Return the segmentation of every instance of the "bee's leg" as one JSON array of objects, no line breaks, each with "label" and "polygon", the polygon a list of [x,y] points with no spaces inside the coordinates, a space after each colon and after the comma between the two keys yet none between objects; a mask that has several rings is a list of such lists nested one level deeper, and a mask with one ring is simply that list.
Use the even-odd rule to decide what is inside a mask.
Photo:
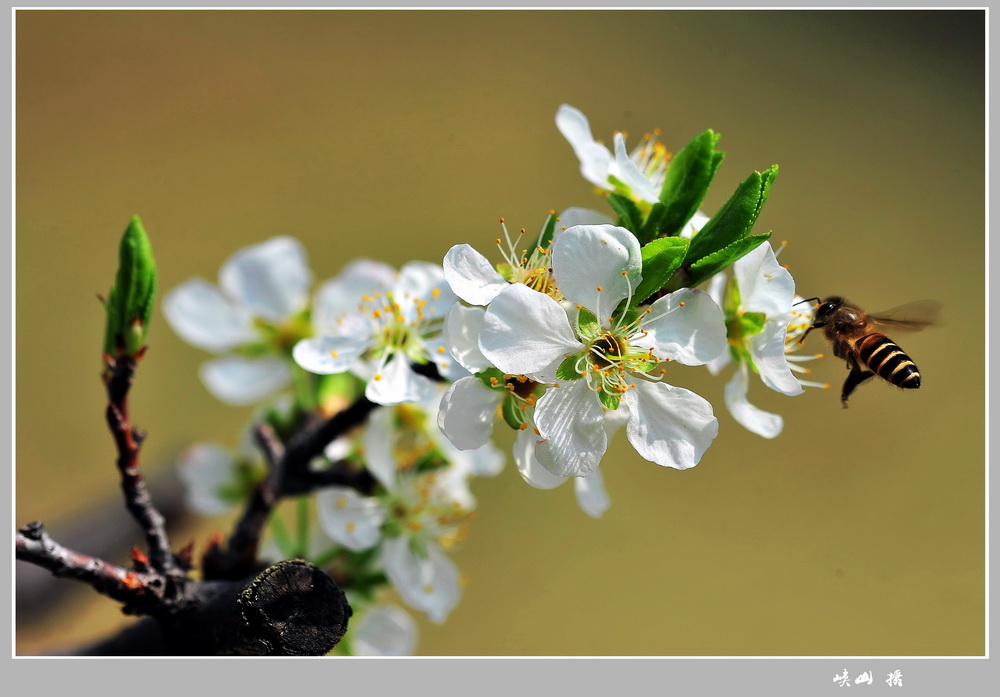
[{"label": "bee's leg", "polygon": [[800,346],[804,343],[805,339],[808,335],[813,329],[820,328],[826,325],[826,322],[819,322],[812,325],[798,338],[797,342]]},{"label": "bee's leg", "polygon": [[870,371],[860,369],[853,366],[843,386],[841,396],[843,408],[847,408],[847,401],[849,396],[855,389],[858,386],[870,378],[874,377],[875,373]]}]

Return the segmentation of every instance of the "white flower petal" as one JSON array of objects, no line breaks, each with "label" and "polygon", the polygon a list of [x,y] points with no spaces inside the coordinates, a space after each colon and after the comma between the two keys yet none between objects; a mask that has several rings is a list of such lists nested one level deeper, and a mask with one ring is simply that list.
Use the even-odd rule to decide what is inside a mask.
[{"label": "white flower petal", "polygon": [[358,337],[352,336],[332,336],[328,335],[303,339],[294,346],[292,354],[294,361],[305,370],[318,374],[333,374],[345,372],[353,367],[357,360],[371,346],[371,338],[366,335]]},{"label": "white flower petal", "polygon": [[662,466],[685,469],[695,466],[718,433],[718,422],[714,415],[711,404],[698,395],[688,390],[663,383],[650,383],[640,382],[636,388],[627,391],[624,398],[630,409],[630,417],[626,430],[628,440],[642,457]]},{"label": "white flower petal", "polygon": [[770,319],[790,312],[794,291],[794,281],[790,273],[779,265],[769,243],[765,242],[737,261],[732,267],[739,288],[741,309],[750,312],[763,312]]},{"label": "white flower petal", "polygon": [[582,350],[584,346],[576,338],[563,309],[555,300],[522,284],[509,284],[491,303],[484,318],[484,326],[479,337],[480,349],[486,358],[504,373],[520,375],[545,369],[554,362]]},{"label": "white flower petal", "polygon": [[516,438],[513,450],[514,461],[521,476],[532,487],[545,490],[554,488],[564,483],[568,478],[555,475],[550,472],[540,464],[535,456],[535,448],[539,438],[530,427],[519,432]]},{"label": "white flower petal", "polygon": [[700,231],[710,219],[708,215],[698,210],[686,224],[680,229],[679,236],[684,237],[689,239],[693,237],[695,233]]},{"label": "white flower petal", "polygon": [[461,299],[473,305],[485,306],[507,285],[507,281],[499,274],[486,257],[467,244],[460,244],[452,247],[447,253],[443,262],[444,275],[453,292]]},{"label": "white flower petal", "polygon": [[[725,289],[727,282],[727,277],[725,273],[718,273],[712,277],[706,290],[715,303],[721,308],[723,306]],[[717,357],[706,363],[706,367],[712,375],[718,375],[721,371],[731,360],[730,350],[723,350]]]},{"label": "white flower petal", "polygon": [[787,334],[787,321],[790,315],[786,315],[773,321],[768,321],[760,333],[750,338],[749,347],[754,364],[757,368],[762,381],[771,389],[790,396],[798,395],[804,392],[802,386],[793,374],[788,364],[785,350]]},{"label": "white flower petal", "polygon": [[641,328],[649,332],[648,336],[634,340],[636,345],[652,348],[656,356],[662,360],[668,358],[686,365],[702,365],[715,358],[727,348],[726,332],[723,314],[719,307],[705,291],[688,289],[683,289],[660,298],[651,305],[649,313],[641,324]]},{"label": "white flower petal", "polygon": [[228,450],[213,444],[196,444],[187,449],[180,455],[177,465],[177,472],[185,487],[186,501],[189,507],[198,513],[210,516],[221,515],[231,509],[234,504],[220,497],[219,492],[222,488],[232,483],[234,479],[234,458]]},{"label": "white flower petal", "polygon": [[449,387],[443,397],[437,419],[438,426],[455,447],[461,450],[473,450],[486,444],[492,432],[495,414],[504,396],[502,392],[487,388],[478,378],[469,376],[458,380]]},{"label": "white flower petal", "polygon": [[725,402],[733,418],[748,430],[765,438],[773,438],[781,433],[783,426],[783,420],[781,416],[761,410],[749,403],[747,397],[749,380],[748,371],[746,364],[740,364],[739,368],[725,386]]},{"label": "white flower petal", "polygon": [[204,384],[213,395],[222,401],[234,405],[247,405],[264,398],[285,387],[291,379],[290,367],[284,360],[274,357],[250,358],[231,356],[208,361],[200,367],[200,376]]},{"label": "white flower petal", "polygon": [[557,111],[556,120],[557,127],[570,144],[580,162],[581,173],[587,181],[601,188],[610,190],[612,188],[608,181],[608,176],[612,161],[612,155],[605,146],[595,141],[587,118],[581,111],[569,105],[561,105]]},{"label": "white flower petal", "polygon": [[424,316],[430,318],[444,318],[452,304],[456,301],[456,297],[446,281],[442,267],[428,262],[409,262],[402,267],[394,289],[396,302],[401,304],[404,316],[412,319],[416,319],[416,302],[424,303],[421,311]]},{"label": "white flower petal", "polygon": [[316,505],[320,524],[326,535],[339,544],[353,551],[359,551],[371,548],[381,539],[381,527],[385,520],[386,513],[377,499],[360,495],[353,489],[345,487],[329,487],[319,491],[316,496]]},{"label": "white flower petal", "polygon": [[614,134],[615,160],[621,180],[625,183],[634,195],[640,199],[649,203],[658,203],[660,191],[655,190],[653,185],[630,157],[626,148],[623,134],[619,133]]},{"label": "white flower petal", "polygon": [[585,115],[579,109],[563,103],[558,109],[555,120],[558,129],[575,151],[581,147],[587,146],[595,142],[589,122]]},{"label": "white flower petal", "polygon": [[418,556],[411,550],[406,537],[388,538],[383,544],[382,562],[387,576],[394,587],[407,604],[426,613],[431,622],[443,623],[460,598],[459,572],[453,562],[434,544],[426,544],[427,556]]},{"label": "white flower petal", "polygon": [[368,399],[378,404],[387,405],[421,401],[428,398],[433,389],[433,382],[428,378],[413,371],[406,356],[395,351],[388,359],[373,375],[366,386],[365,395]]},{"label": "white flower petal", "polygon": [[416,624],[410,615],[396,605],[384,605],[370,608],[362,613],[359,619],[352,619],[350,627],[351,635],[351,646],[354,656],[409,656],[413,654],[416,646],[417,630]]},{"label": "white flower petal", "polygon": [[250,316],[245,310],[235,305],[214,285],[197,278],[186,282],[168,292],[163,300],[162,311],[169,325],[184,341],[201,349],[216,353],[222,352],[254,340],[256,336]]},{"label": "white flower petal", "polygon": [[505,455],[491,443],[487,443],[476,449],[464,451],[448,455],[455,467],[468,471],[471,475],[479,477],[490,477],[498,475],[502,471],[505,464]]},{"label": "white flower petal", "polygon": [[605,416],[602,406],[596,395],[587,385],[585,380],[581,379],[567,383],[560,387],[549,387],[537,403],[533,419],[540,434],[535,454],[539,462],[552,473],[559,476],[586,476],[596,470],[607,448],[608,440],[603,424]]},{"label": "white flower petal", "polygon": [[562,230],[579,225],[614,225],[613,218],[595,210],[578,207],[570,207],[561,212],[558,216],[558,221],[554,233],[554,238],[557,238]]},{"label": "white flower petal", "polygon": [[597,315],[606,324],[611,313],[623,299],[631,294],[641,280],[641,249],[635,236],[626,229],[608,225],[581,225],[566,229],[552,247],[552,267],[556,282],[563,295],[570,301],[581,305]]},{"label": "white flower petal", "polygon": [[588,476],[575,478],[574,482],[575,492],[578,503],[583,511],[592,517],[598,518],[610,507],[610,500],[604,486],[602,476],[599,469]]},{"label": "white flower petal", "polygon": [[363,296],[373,297],[377,292],[383,295],[392,288],[396,280],[396,271],[390,265],[366,259],[360,259],[351,263],[338,275],[322,284],[315,293],[311,315],[313,326],[318,333],[339,333],[338,328],[343,318],[358,312]]},{"label": "white flower petal", "polygon": [[391,409],[376,409],[369,418],[362,435],[362,444],[366,467],[373,476],[391,492],[397,490],[397,467],[393,451],[396,440],[392,424],[393,420],[393,413]]},{"label": "white flower petal", "polygon": [[475,373],[486,369],[492,365],[482,353],[479,347],[479,335],[484,326],[486,309],[479,307],[471,307],[458,303],[454,303],[445,320],[443,333],[449,352],[455,360],[470,372]]},{"label": "white flower petal", "polygon": [[220,286],[228,294],[257,316],[273,322],[281,322],[306,306],[312,277],[302,245],[295,238],[281,236],[238,251],[225,263],[220,271]]},{"label": "white flower petal", "polygon": [[[436,366],[438,374],[446,381],[453,382],[470,375],[470,371],[465,368],[461,363],[454,359],[448,348],[447,343],[443,334],[439,334],[434,337],[426,339],[424,345],[426,353],[432,363]],[[455,303],[454,307],[461,303]]]}]

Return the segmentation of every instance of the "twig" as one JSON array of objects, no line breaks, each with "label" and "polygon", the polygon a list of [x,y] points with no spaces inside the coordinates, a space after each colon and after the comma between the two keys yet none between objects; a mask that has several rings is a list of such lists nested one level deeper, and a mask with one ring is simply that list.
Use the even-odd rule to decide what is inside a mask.
[{"label": "twig", "polygon": [[262,531],[271,513],[282,498],[294,495],[303,495],[325,486],[349,486],[363,492],[370,491],[375,482],[366,470],[357,470],[343,460],[326,469],[316,471],[309,469],[310,462],[324,450],[329,443],[361,424],[378,405],[361,396],[351,405],[329,419],[296,435],[287,446],[282,445],[277,435],[268,424],[259,424],[253,433],[269,464],[268,475],[255,489],[225,546],[214,542],[206,551],[202,560],[202,566],[206,579],[236,579],[258,570],[261,566],[257,558]]},{"label": "twig", "polygon": [[83,581],[99,592],[123,603],[126,614],[150,614],[160,606],[162,600],[163,580],[159,573],[134,571],[69,549],[54,541],[45,531],[42,523],[35,521],[17,531],[15,540],[16,558],[30,562],[51,571],[53,575]]},{"label": "twig", "polygon": [[143,436],[131,426],[129,419],[127,397],[134,378],[137,363],[135,358],[128,356],[120,356],[116,359],[108,358],[110,371],[106,381],[109,401],[106,411],[106,419],[116,444],[118,452],[116,463],[121,476],[121,481],[126,507],[139,524],[148,544],[150,561],[154,569],[164,575],[169,583],[181,583],[185,576],[171,551],[164,518],[153,504],[138,466],[138,456]]}]

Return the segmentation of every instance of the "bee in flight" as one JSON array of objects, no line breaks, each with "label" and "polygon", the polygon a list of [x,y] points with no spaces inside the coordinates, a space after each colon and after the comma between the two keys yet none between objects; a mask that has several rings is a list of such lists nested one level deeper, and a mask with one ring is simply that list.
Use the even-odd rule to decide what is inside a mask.
[{"label": "bee in flight", "polygon": [[940,310],[940,302],[929,300],[915,302],[881,313],[870,315],[838,296],[832,296],[823,300],[812,298],[801,302],[820,301],[812,324],[797,341],[801,344],[812,329],[823,328],[827,339],[832,343],[834,354],[845,361],[850,372],[843,386],[841,397],[843,407],[847,408],[848,398],[857,386],[876,375],[901,388],[912,389],[921,387],[921,375],[916,365],[897,344],[879,330],[883,328],[917,330],[936,323],[936,318]]}]

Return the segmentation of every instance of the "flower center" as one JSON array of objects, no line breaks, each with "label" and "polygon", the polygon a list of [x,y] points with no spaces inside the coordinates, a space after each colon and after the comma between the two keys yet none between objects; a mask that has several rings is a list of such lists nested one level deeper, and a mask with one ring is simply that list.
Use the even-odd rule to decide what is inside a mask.
[{"label": "flower center", "polygon": [[500,220],[504,235],[503,239],[499,238],[495,240],[505,261],[497,267],[499,273],[510,283],[521,283],[558,301],[563,297],[555,284],[550,265],[551,240],[546,247],[536,246],[533,250],[523,249],[519,252],[517,247],[526,233],[524,228],[520,229],[517,236],[512,240],[508,232],[503,219]]},{"label": "flower center", "polygon": [[[379,358],[391,352],[401,352],[418,362],[426,361],[425,338],[441,327],[442,319],[427,312],[428,300],[404,294],[399,299],[394,292],[388,292],[383,296],[379,293],[363,296],[360,308],[373,322],[373,345],[371,351],[371,358]],[[440,294],[439,288],[432,291],[434,297]]]}]

